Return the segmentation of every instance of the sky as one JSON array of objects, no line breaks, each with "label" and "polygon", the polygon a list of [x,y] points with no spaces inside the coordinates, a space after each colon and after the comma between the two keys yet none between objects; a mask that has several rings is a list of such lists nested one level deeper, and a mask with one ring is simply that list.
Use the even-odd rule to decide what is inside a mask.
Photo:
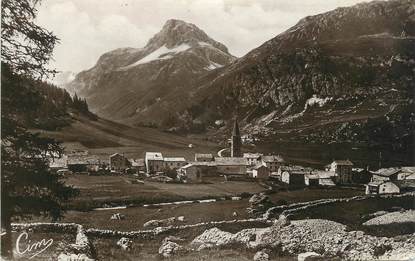
[{"label": "sky", "polygon": [[169,19],[180,19],[194,24],[203,30],[212,38],[226,45],[233,55],[240,57],[270,39],[294,25],[303,17],[329,11],[338,7],[351,5],[365,1],[359,0],[43,0],[38,9],[37,23],[43,27],[54,32],[60,40],[60,44],[55,48],[54,59],[49,66],[60,71],[69,71],[78,72],[91,68],[102,54],[113,49],[124,47],[144,47],[147,41],[162,28],[163,24]]}]

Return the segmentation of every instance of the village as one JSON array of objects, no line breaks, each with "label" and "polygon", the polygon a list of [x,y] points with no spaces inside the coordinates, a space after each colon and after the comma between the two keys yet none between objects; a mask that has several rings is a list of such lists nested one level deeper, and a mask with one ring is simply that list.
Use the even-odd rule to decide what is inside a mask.
[{"label": "village", "polygon": [[[131,157],[129,153],[120,151],[102,156],[85,150],[67,151],[63,156],[50,158],[50,168],[65,178],[66,183],[80,190],[80,194],[68,204],[68,210],[64,218],[57,223],[41,218],[33,219],[31,224],[13,224],[16,231],[29,228],[55,233],[70,230],[70,234],[85,239],[80,251],[51,250],[46,254],[58,256],[58,260],[75,260],[79,258],[90,257],[104,260],[108,257],[129,260],[159,260],[163,258],[177,260],[184,257],[196,260],[206,257],[215,260],[226,260],[224,255],[229,255],[240,260],[279,260],[284,257],[300,260],[325,260],[329,257],[340,257],[346,260],[359,260],[363,254],[367,259],[404,260],[413,255],[413,229],[415,181],[415,166],[403,166],[373,169],[356,164],[349,158],[335,159],[320,168],[298,165],[287,160],[278,153],[261,153],[248,147],[235,119],[230,135],[228,146],[216,147],[217,154],[196,149],[193,157],[189,158],[179,154],[157,150],[143,152],[141,157]],[[73,242],[73,237],[69,237],[65,242]]]},{"label": "village", "polygon": [[287,163],[280,155],[266,155],[256,152],[242,153],[242,140],[237,120],[235,121],[230,141],[230,155],[222,156],[223,149],[216,156],[211,153],[196,153],[193,159],[189,160],[180,156],[164,156],[162,152],[145,152],[144,158],[130,159],[120,153],[115,153],[109,156],[108,160],[99,159],[96,155],[92,155],[85,151],[74,151],[50,160],[50,168],[63,175],[69,175],[73,173],[98,176],[103,175],[127,175],[136,177],[135,183],[143,183],[146,179],[153,182],[176,183],[204,183],[207,179],[220,177],[225,181],[235,180],[250,182],[261,182],[268,181],[284,185],[288,188],[348,186],[365,189],[365,194],[385,194],[402,193],[415,190],[415,166],[401,166],[371,170],[355,166],[349,159],[336,159],[321,169],[315,169]]}]

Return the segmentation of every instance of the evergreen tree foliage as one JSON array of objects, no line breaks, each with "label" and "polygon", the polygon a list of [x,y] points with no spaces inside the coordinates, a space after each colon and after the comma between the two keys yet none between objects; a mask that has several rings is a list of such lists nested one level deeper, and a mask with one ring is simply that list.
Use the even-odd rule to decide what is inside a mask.
[{"label": "evergreen tree foliage", "polygon": [[66,113],[63,109],[75,103],[66,92],[39,81],[54,71],[46,68],[52,54],[57,38],[50,32],[34,24],[37,0],[3,0],[2,5],[2,29],[1,100],[1,225],[4,232],[1,238],[1,254],[4,259],[12,259],[11,225],[12,221],[36,215],[50,216],[55,221],[62,216],[64,209],[64,203],[71,197],[76,195],[78,191],[70,187],[66,186],[62,178],[49,170],[48,163],[51,157],[59,157],[62,152],[62,148],[58,142],[52,139],[43,137],[28,130],[36,120]]}]

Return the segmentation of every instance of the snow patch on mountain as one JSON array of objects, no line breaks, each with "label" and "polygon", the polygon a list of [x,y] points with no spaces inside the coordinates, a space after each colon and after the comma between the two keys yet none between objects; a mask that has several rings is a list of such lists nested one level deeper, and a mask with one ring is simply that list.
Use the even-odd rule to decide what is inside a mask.
[{"label": "snow patch on mountain", "polygon": [[306,109],[310,106],[318,105],[320,107],[324,106],[327,102],[331,101],[332,99],[331,97],[321,98],[317,97],[316,93],[315,95],[314,93],[313,97],[308,99],[305,104],[304,110],[308,110]]},{"label": "snow patch on mountain", "polygon": [[211,61],[209,65],[206,67],[204,68],[207,70],[212,70],[223,67],[223,65],[216,63]]},{"label": "snow patch on mountain", "polygon": [[151,62],[158,60],[163,60],[173,58],[173,54],[174,55],[178,53],[183,52],[191,48],[191,46],[187,44],[182,44],[170,49],[168,48],[164,45],[146,56],[132,64],[123,67],[120,69],[127,69],[143,64]]},{"label": "snow patch on mountain", "polygon": [[208,43],[201,41],[199,41],[198,44],[203,47],[212,47],[212,45]]}]

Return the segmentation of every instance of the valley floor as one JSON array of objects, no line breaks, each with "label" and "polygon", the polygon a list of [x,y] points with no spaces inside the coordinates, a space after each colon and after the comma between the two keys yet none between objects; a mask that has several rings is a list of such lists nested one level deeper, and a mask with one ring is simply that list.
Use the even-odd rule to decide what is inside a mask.
[{"label": "valley floor", "polygon": [[[169,260],[251,260],[257,251],[263,250],[270,254],[270,260],[295,260],[299,253],[310,251],[332,258],[348,258],[355,259],[359,257],[392,259],[407,258],[415,255],[408,247],[415,246],[413,238],[415,231],[415,223],[401,219],[406,230],[399,229],[395,224],[378,226],[368,226],[365,222],[381,215],[406,217],[412,214],[414,194],[379,197],[361,197],[361,192],[348,189],[325,190],[321,189],[307,189],[294,191],[278,192],[270,196],[272,200],[285,199],[287,203],[302,202],[311,209],[298,208],[297,213],[288,222],[281,218],[266,220],[261,219],[247,220],[245,209],[248,205],[247,199],[193,204],[162,206],[155,208],[134,207],[125,209],[109,210],[98,210],[87,212],[69,211],[62,223],[74,222],[82,225],[84,230],[80,231],[78,227],[78,233],[85,233],[98,260],[162,260],[162,254],[171,253]],[[26,230],[32,239],[53,238],[55,243],[46,253],[33,260],[40,260],[47,256],[57,257],[66,248],[62,245],[75,241],[74,230],[67,229],[65,234],[55,232],[56,224],[45,224],[44,228],[38,231],[35,226]],[[182,223],[176,223],[171,227],[160,228],[142,227],[143,222],[153,219],[165,218],[182,215],[186,218]],[[123,250],[117,243],[121,237],[129,237],[131,250]],[[326,198],[344,198],[329,200],[323,204],[313,206],[314,199],[323,199]],[[110,216],[117,212],[126,216],[124,220],[110,220]],[[165,253],[160,247],[165,241],[172,248]],[[200,238],[204,249],[196,251],[199,243],[195,244],[195,238]],[[285,209],[296,209],[296,204],[286,205]],[[20,230],[17,225],[15,238]],[[237,212],[239,216],[234,216],[232,212]],[[385,237],[387,231],[391,232]]]}]

